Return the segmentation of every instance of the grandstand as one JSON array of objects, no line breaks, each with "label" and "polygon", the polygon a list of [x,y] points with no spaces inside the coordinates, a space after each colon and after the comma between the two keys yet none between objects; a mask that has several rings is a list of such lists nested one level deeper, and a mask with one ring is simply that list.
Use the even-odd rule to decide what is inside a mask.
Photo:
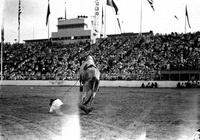
[{"label": "grandstand", "polygon": [[109,80],[172,80],[177,81],[181,80],[184,81],[191,80],[195,81],[200,79],[200,32],[195,33],[181,34],[173,33],[165,35],[149,33],[142,36],[135,34],[125,34],[110,36],[106,38],[98,39],[95,44],[90,44],[90,40],[67,44],[62,44],[57,42],[49,41],[31,42],[23,44],[5,44],[4,59],[4,79],[9,80],[70,80],[77,79],[77,75],[78,69],[87,54],[93,55],[98,66],[102,74],[100,79]]}]

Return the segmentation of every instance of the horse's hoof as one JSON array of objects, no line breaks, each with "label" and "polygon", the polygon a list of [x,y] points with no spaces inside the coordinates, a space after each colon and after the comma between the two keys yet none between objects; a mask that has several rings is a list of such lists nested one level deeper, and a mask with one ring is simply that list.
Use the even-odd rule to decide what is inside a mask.
[{"label": "horse's hoof", "polygon": [[87,108],[85,111],[86,114],[88,114],[93,111],[93,107],[89,107],[91,108]]},{"label": "horse's hoof", "polygon": [[88,107],[84,105],[79,105],[79,108],[85,112],[85,114],[89,114],[93,109],[93,107]]}]

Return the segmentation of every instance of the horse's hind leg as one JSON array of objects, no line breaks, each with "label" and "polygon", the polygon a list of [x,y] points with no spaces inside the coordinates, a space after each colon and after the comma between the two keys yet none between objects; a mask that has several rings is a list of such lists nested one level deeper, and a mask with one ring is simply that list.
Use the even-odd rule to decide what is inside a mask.
[{"label": "horse's hind leg", "polygon": [[96,79],[98,78],[94,78],[94,80],[92,88],[92,92],[91,99],[89,104],[91,107],[93,103],[97,92],[99,88],[99,80]]}]

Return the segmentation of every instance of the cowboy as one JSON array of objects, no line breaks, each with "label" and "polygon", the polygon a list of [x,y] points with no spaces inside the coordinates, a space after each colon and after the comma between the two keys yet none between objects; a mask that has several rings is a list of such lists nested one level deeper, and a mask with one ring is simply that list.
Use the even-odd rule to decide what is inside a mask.
[{"label": "cowboy", "polygon": [[[71,111],[69,105],[63,103],[60,99],[56,98],[57,99],[50,99],[49,107],[50,105],[49,113],[54,113],[58,115],[64,115],[66,113],[66,109],[68,113],[71,113],[75,110],[72,110],[73,108],[72,109],[71,107]],[[92,107],[87,107],[83,105],[79,104],[79,108],[85,112],[86,114],[90,113],[93,109]]]},{"label": "cowboy", "polygon": [[59,99],[50,99],[50,103],[49,104],[50,108],[49,113],[51,113],[55,112],[57,114],[61,115],[62,114],[61,109],[62,104],[63,106],[63,102]]}]

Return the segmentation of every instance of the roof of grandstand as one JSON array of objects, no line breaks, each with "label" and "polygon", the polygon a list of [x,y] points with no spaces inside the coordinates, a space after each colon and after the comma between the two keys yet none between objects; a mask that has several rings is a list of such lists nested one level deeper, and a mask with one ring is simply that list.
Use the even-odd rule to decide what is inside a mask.
[{"label": "roof of grandstand", "polygon": [[28,43],[29,42],[35,42],[48,41],[50,39],[31,39],[27,40],[23,40]]}]

